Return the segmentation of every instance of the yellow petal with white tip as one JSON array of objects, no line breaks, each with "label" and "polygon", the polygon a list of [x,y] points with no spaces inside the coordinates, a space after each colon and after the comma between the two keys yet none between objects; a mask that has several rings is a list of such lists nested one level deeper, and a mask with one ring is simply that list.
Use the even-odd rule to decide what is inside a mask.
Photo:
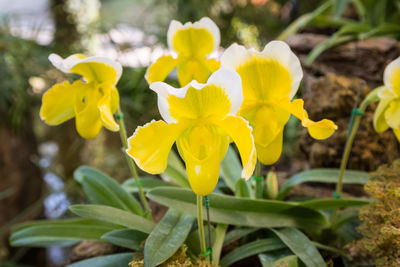
[{"label": "yellow petal with white tip", "polygon": [[129,147],[126,151],[134,160],[140,169],[152,174],[158,174],[163,172],[167,165],[168,154],[175,141],[181,133],[183,126],[182,124],[174,124],[176,123],[167,124],[163,121],[153,121],[141,127],[138,127],[132,136],[128,140]]},{"label": "yellow petal with white tip", "polygon": [[75,115],[74,107],[75,101],[75,95],[80,91],[84,90],[88,85],[80,81],[76,81],[72,85],[67,81],[55,85],[45,92],[42,99],[42,105],[40,111],[40,118],[50,125],[57,125],[62,123],[74,117]]},{"label": "yellow petal with white tip", "polygon": [[154,83],[152,82],[164,81],[168,75],[178,64],[178,60],[174,58],[171,56],[160,56],[162,57],[158,58],[156,62],[149,66],[149,68],[148,68],[145,76],[146,80],[149,84]]}]

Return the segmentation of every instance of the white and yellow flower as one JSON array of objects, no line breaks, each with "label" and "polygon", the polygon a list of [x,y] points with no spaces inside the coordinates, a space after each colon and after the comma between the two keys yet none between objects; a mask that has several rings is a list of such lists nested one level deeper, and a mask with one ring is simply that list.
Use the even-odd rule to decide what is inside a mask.
[{"label": "white and yellow flower", "polygon": [[177,68],[177,73],[180,84],[183,86],[194,80],[202,83],[206,82],[210,74],[219,68],[219,61],[206,58],[219,47],[220,41],[220,33],[216,24],[209,17],[205,17],[195,23],[189,22],[183,24],[175,20],[171,21],[167,34],[169,50],[175,55],[164,56],[160,57],[157,61],[148,68],[145,78],[149,84],[159,81],[163,81],[173,69]]},{"label": "white and yellow flower", "polygon": [[166,169],[168,154],[175,141],[180,154],[185,162],[189,181],[192,189],[198,195],[204,196],[212,192],[216,186],[219,175],[220,163],[225,155],[231,140],[236,143],[242,159],[243,167],[242,178],[250,178],[254,170],[256,160],[256,156],[252,130],[247,121],[240,117],[235,115],[238,111],[243,99],[240,76],[232,70],[220,69],[210,76],[207,83],[203,84],[193,81],[182,88],[174,88],[163,82],[151,83],[150,88],[158,94],[158,105],[160,113],[164,121],[153,121],[136,129],[135,133],[129,139],[129,147],[126,151],[135,161],[140,168],[149,173],[156,174],[161,173]]},{"label": "white and yellow flower", "polygon": [[400,141],[400,57],[390,63],[386,68],[384,72],[384,85],[378,94],[380,101],[374,115],[374,127],[377,132],[382,132],[388,129],[389,127],[392,128],[398,140]]},{"label": "white and yellow flower", "polygon": [[223,54],[221,58],[221,66],[235,70],[240,76],[242,81],[244,100],[239,112],[239,115],[244,117],[254,128],[254,135],[258,158],[262,164],[273,164],[279,159],[282,150],[283,134],[284,127],[290,116],[292,114],[302,121],[302,125],[308,128],[309,133],[313,138],[320,139],[325,139],[332,135],[337,127],[332,121],[326,119],[316,122],[309,119],[307,113],[303,108],[304,101],[300,99],[292,100],[298,90],[303,74],[299,60],[286,43],[279,41],[272,41],[266,45],[263,51],[259,52],[253,49],[246,49],[245,47],[235,44],[231,45]]},{"label": "white and yellow flower", "polygon": [[57,84],[44,93],[42,100],[42,105],[40,111],[40,118],[50,125],[57,125],[75,117],[76,127],[77,131],[82,137],[87,139],[96,137],[103,126],[112,131],[119,131],[119,126],[115,121],[113,116],[119,105],[119,95],[115,86],[120,77],[122,72],[122,68],[120,64],[107,58],[95,56],[91,57],[86,57],[80,54],[75,54],[63,59],[59,56],[55,54],[50,54],[49,59],[54,66],[64,72],[77,74],[82,76],[84,80],[77,80],[71,84],[67,81]]}]

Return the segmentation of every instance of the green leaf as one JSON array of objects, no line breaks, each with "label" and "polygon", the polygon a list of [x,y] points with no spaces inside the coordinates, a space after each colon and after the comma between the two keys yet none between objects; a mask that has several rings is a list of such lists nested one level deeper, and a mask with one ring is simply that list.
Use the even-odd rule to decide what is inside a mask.
[{"label": "green leaf", "polygon": [[129,264],[133,259],[133,253],[127,252],[129,253],[122,253],[96,257],[77,262],[66,266],[67,267],[111,267],[109,266],[116,267],[127,267]]},{"label": "green leaf", "polygon": [[224,224],[217,224],[215,231],[215,239],[212,243],[213,263],[217,266],[219,266],[219,262],[223,246],[224,246],[224,243],[226,231],[228,227],[228,225]]},{"label": "green leaf", "polygon": [[88,197],[93,204],[107,205],[113,207],[132,212],[139,215],[143,215],[143,211],[138,201],[130,194],[126,191],[113,179],[107,175],[97,169],[85,166],[81,166],[74,172],[74,176],[75,180],[79,182],[83,187]]},{"label": "green leaf", "polygon": [[[156,187],[163,186],[175,186],[171,184],[159,179],[150,177],[142,177],[144,178],[140,178],[140,182],[145,193]],[[138,188],[136,182],[134,178],[133,178],[126,180],[122,185],[123,189],[128,192],[131,193],[138,193]]]},{"label": "green leaf", "polygon": [[286,227],[278,230],[274,229],[270,229],[281,239],[281,241],[287,245],[292,252],[300,258],[307,267],[322,267],[326,266],[325,262],[319,252],[315,247],[313,243],[301,232],[295,228],[290,227]]},{"label": "green leaf", "polygon": [[349,1],[350,0],[336,0],[334,6],[334,17],[337,18],[341,17],[342,14]]},{"label": "green leaf", "polygon": [[241,164],[235,151],[230,145],[225,156],[221,163],[221,167],[220,168],[222,177],[226,185],[230,188],[232,192],[235,192],[236,186],[237,181],[241,179]]},{"label": "green leaf", "polygon": [[[278,199],[283,199],[290,190],[292,188],[296,185],[307,182],[335,183],[338,181],[339,173],[339,169],[313,169],[311,170],[303,171],[293,176],[284,183],[281,187],[281,189],[278,195]],[[350,170],[346,170],[343,179],[343,183],[348,184],[366,184],[370,176],[368,173],[360,171]]]},{"label": "green leaf", "polygon": [[385,36],[392,35],[396,36],[396,37],[400,35],[400,25],[396,24],[382,24],[381,26],[375,27],[368,31],[360,34],[359,38],[362,40],[376,36],[380,36],[385,35]]},{"label": "green leaf", "polygon": [[221,267],[226,267],[242,259],[264,252],[268,251],[277,250],[286,247],[284,243],[283,243],[277,238],[267,238],[265,239],[260,239],[246,244],[237,248],[226,255],[221,259],[220,263]]},{"label": "green leaf", "polygon": [[15,227],[10,238],[10,242],[12,246],[33,246],[37,247],[58,246],[68,246],[83,240],[102,241],[101,236],[106,233],[115,229],[115,226],[104,224],[98,221],[83,219],[70,219],[68,220],[49,220],[37,221],[21,224]]},{"label": "green leaf", "polygon": [[155,227],[147,239],[144,248],[144,261],[145,267],[153,267],[163,262],[173,255],[185,241],[195,219],[194,217],[170,209],[162,219]]},{"label": "green leaf", "polygon": [[325,209],[335,209],[348,207],[352,207],[365,205],[371,203],[370,199],[353,198],[351,199],[318,199],[302,202],[300,204],[301,206],[308,207],[314,209],[320,210]]},{"label": "green leaf", "polygon": [[346,257],[346,254],[342,251],[336,248],[324,245],[317,242],[312,241],[312,242],[315,246],[317,248],[328,251],[332,252],[339,255],[343,257]]},{"label": "green leaf", "polygon": [[262,267],[273,267],[274,262],[278,260],[279,259],[284,258],[284,257],[293,255],[293,254],[286,246],[286,248],[278,250],[262,253],[258,255],[258,257],[262,265]]},{"label": "green leaf", "polygon": [[153,222],[142,217],[119,209],[107,206],[101,205],[72,205],[69,209],[74,213],[81,217],[93,219],[127,227],[128,228],[137,230],[141,231],[145,233],[150,233],[155,225]]},{"label": "green leaf", "polygon": [[161,174],[160,175],[164,180],[173,182],[181,187],[190,188],[190,187],[187,176],[186,171],[179,157],[174,150],[171,150],[169,154],[168,160],[168,164],[166,170]]},{"label": "green leaf", "polygon": [[271,264],[271,267],[279,267],[283,266],[288,267],[300,267],[300,264],[297,256],[295,255],[290,255],[283,258],[281,258],[277,260]]},{"label": "green leaf", "polygon": [[259,228],[236,228],[227,233],[225,238],[224,241],[224,246],[229,244],[241,238],[259,230]]},{"label": "green leaf", "polygon": [[136,230],[128,229],[122,229],[120,230],[116,230],[109,232],[102,236],[102,240],[103,239],[115,245],[135,250],[142,250],[141,243],[147,238],[148,234]]},{"label": "green leaf", "polygon": [[[311,229],[315,229],[322,228],[328,225],[326,218],[318,211],[304,207],[300,207],[298,203],[268,200],[240,198],[218,194],[209,194],[210,206],[210,220],[217,223],[256,227],[275,227],[290,226]],[[159,187],[150,191],[147,195],[150,199],[161,204],[185,213],[196,216],[196,195],[189,189],[165,187]]]},{"label": "green leaf", "polygon": [[317,17],[325,12],[327,12],[333,5],[333,1],[328,0],[323,4],[314,10],[313,12],[304,14],[298,18],[285,29],[276,39],[276,40],[280,40],[284,41],[290,36],[295,34],[299,31],[306,27]]},{"label": "green leaf", "polygon": [[246,198],[250,198],[251,196],[250,190],[250,186],[248,184],[244,179],[238,179],[236,183],[235,190],[235,196],[240,197]]},{"label": "green leaf", "polygon": [[[191,232],[189,236],[186,240],[186,244],[189,250],[188,251],[196,257],[203,251],[201,251],[199,235],[198,227],[197,229]],[[216,230],[211,224],[211,243],[214,244],[216,236]],[[208,228],[206,224],[204,224],[204,235],[206,238],[207,241],[208,239]]]}]

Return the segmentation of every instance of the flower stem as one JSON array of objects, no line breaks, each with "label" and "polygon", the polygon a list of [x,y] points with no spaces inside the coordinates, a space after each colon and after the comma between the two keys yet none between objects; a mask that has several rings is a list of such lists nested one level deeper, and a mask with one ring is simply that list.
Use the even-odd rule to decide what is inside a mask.
[{"label": "flower stem", "polygon": [[128,155],[125,151],[128,147],[126,128],[123,116],[123,114],[119,106],[116,113],[117,120],[120,128],[119,134],[120,133],[121,140],[123,147],[123,152],[126,158],[130,171],[134,178],[139,191],[139,195],[140,197],[145,210],[145,214],[148,218],[152,219],[151,210],[150,208],[141,184],[140,181],[136,168],[135,164],[132,158],[128,156]]},{"label": "flower stem", "polygon": [[263,178],[261,175],[261,163],[257,160],[255,171],[256,189],[256,197],[257,199],[261,199],[263,195]]},{"label": "flower stem", "polygon": [[[365,112],[365,110],[369,104],[379,101],[377,94],[380,89],[381,88],[377,88],[369,93],[363,101],[358,109],[353,109],[352,113],[353,121],[351,118],[349,127],[347,140],[345,146],[344,152],[341,161],[339,174],[338,181],[336,185],[335,198],[341,198],[343,189],[343,181],[344,175],[347,165],[353,142],[360,124],[361,119],[361,115]],[[337,211],[335,208],[332,218],[332,222],[336,220]],[[360,85],[360,90],[363,84],[362,82]]]},{"label": "flower stem", "polygon": [[199,236],[201,252],[202,254],[206,253],[206,246],[204,230],[203,219],[203,213],[202,196],[198,196],[197,194],[197,207],[198,211],[197,215],[198,227]]}]

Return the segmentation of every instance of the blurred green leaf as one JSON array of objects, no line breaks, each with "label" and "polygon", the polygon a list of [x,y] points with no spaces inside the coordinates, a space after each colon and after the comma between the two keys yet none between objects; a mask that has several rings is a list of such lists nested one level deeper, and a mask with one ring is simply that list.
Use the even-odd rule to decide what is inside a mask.
[{"label": "blurred green leaf", "polygon": [[126,267],[133,259],[134,254],[130,252],[126,252],[128,253],[122,253],[96,257],[77,262],[66,266],[67,267],[121,267]]},{"label": "blurred green leaf", "polygon": [[68,220],[51,220],[37,221],[21,224],[14,227],[10,240],[10,244],[13,246],[33,246],[37,247],[60,246],[69,246],[80,241],[86,240],[101,241],[101,236],[106,233],[115,229],[115,226],[104,224],[96,220],[78,219],[72,219]]},{"label": "blurred green leaf", "polygon": [[[144,192],[147,192],[156,187],[161,186],[175,186],[171,184],[159,179],[150,177],[141,177],[140,180]],[[136,182],[134,178],[133,178],[126,180],[122,185],[123,189],[128,192],[131,193],[136,193],[138,192],[138,188]]]},{"label": "blurred green leaf", "polygon": [[335,199],[331,198],[333,199],[318,199],[301,202],[300,205],[306,207],[315,209],[319,210],[326,209],[335,209],[349,207],[353,207],[360,206],[368,204],[372,202],[372,200],[368,199],[355,198],[351,199]]},{"label": "blurred green leaf", "polygon": [[229,244],[241,238],[259,230],[259,228],[235,228],[227,233],[224,240],[224,246]]},{"label": "blurred green leaf", "polygon": [[[209,194],[210,204],[210,217],[211,221],[224,224],[230,224],[255,227],[274,227],[291,226],[295,227],[316,229],[326,227],[328,223],[323,215],[318,211],[300,206],[295,203],[271,200],[259,200],[239,198],[235,197],[218,194]],[[165,187],[159,187],[150,191],[147,195],[151,200],[175,209],[182,212],[196,216],[196,195],[189,189]]]},{"label": "blurred green leaf", "polygon": [[274,267],[273,265],[275,262],[276,261],[287,256],[293,256],[293,253],[286,247],[287,248],[283,249],[272,251],[262,253],[258,255],[258,257],[262,265],[262,267]]},{"label": "blurred green leaf", "polygon": [[178,212],[170,208],[169,210],[157,225],[153,229],[146,241],[144,249],[144,261],[145,267],[153,267],[163,262],[173,255],[185,241],[195,219],[195,218],[189,215]]},{"label": "blurred green leaf", "polygon": [[135,214],[133,214],[123,210],[107,206],[101,205],[72,205],[69,209],[74,213],[81,217],[93,219],[127,227],[128,228],[138,230],[145,233],[150,233],[155,225],[153,222]]},{"label": "blurred green leaf", "polygon": [[400,35],[400,25],[396,24],[385,24],[375,27],[368,31],[363,33],[360,33],[359,37],[361,40],[369,38],[376,36],[389,35],[393,35],[393,37],[397,37],[397,39]]},{"label": "blurred green leaf", "polygon": [[279,239],[289,247],[292,252],[300,258],[307,267],[322,267],[326,266],[325,262],[319,252],[315,247],[313,243],[300,231],[295,228],[290,227],[286,227],[278,230],[274,229],[270,229],[279,237]]},{"label": "blurred green leaf", "polygon": [[220,262],[221,267],[226,267],[242,259],[264,252],[269,251],[281,249],[287,246],[278,239],[280,238],[267,238],[265,239],[260,239],[246,244],[235,249],[223,257]]},{"label": "blurred green leaf", "polygon": [[76,181],[82,184],[86,194],[90,200],[94,204],[98,204],[105,205],[117,208],[134,213],[139,215],[143,215],[143,211],[138,201],[130,194],[121,187],[117,182],[107,175],[100,171],[94,168],[86,166],[80,166],[74,173],[74,177]]},{"label": "blurred green leaf", "polygon": [[350,0],[336,0],[334,6],[334,17],[337,18],[341,17],[341,16],[347,5],[349,1]]},{"label": "blurred green leaf", "polygon": [[186,171],[179,157],[174,150],[171,150],[168,157],[168,164],[166,170],[161,174],[160,175],[163,179],[167,181],[171,181],[178,185],[182,187],[190,188],[190,186],[187,178]]},{"label": "blurred green leaf", "polygon": [[246,198],[250,198],[251,196],[249,186],[245,180],[243,179],[238,179],[236,183],[235,190],[235,196],[240,197]]},{"label": "blurred green leaf", "polygon": [[[201,251],[199,235],[198,227],[196,230],[192,231],[186,241],[186,245],[187,245],[189,250],[188,251],[194,255],[196,257],[203,251]],[[211,240],[212,244],[214,244],[216,236],[216,230],[211,224]],[[207,225],[204,225],[204,234],[207,240],[208,240],[208,229]]]},{"label": "blurred green leaf", "polygon": [[[338,181],[339,173],[339,169],[313,169],[298,173],[287,180],[281,187],[280,191],[278,195],[278,199],[283,199],[290,190],[292,188],[296,185],[307,182],[335,183]],[[346,170],[344,174],[343,183],[348,184],[366,184],[370,176],[368,173],[360,171]]]},{"label": "blurred green leaf", "polygon": [[242,170],[241,168],[241,164],[237,155],[235,151],[230,145],[225,156],[221,163],[221,167],[220,168],[222,177],[225,183],[232,191],[233,192],[235,192],[236,186],[237,181],[241,179],[241,174]]},{"label": "blurred green leaf", "polygon": [[102,236],[102,239],[107,241],[108,242],[118,246],[135,250],[142,250],[141,243],[147,238],[148,234],[136,230],[128,229],[121,229],[119,230],[115,230],[107,233]]},{"label": "blurred green leaf", "polygon": [[221,255],[222,249],[224,245],[224,243],[227,227],[228,229],[228,225],[226,224],[217,224],[215,231],[215,239],[212,243],[213,263],[217,266],[219,266],[219,262]]}]

